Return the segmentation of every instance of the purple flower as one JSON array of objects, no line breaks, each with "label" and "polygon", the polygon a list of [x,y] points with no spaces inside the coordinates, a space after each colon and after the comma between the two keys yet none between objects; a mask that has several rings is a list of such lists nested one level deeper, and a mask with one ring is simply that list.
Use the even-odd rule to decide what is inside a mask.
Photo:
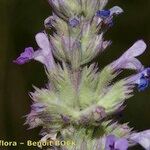
[{"label": "purple flower", "polygon": [[112,18],[110,10],[99,10],[96,12],[96,16],[101,18],[102,20],[103,18],[103,23],[104,27],[108,28],[106,27],[112,27],[113,25],[113,16]]},{"label": "purple flower", "polygon": [[145,69],[141,72],[139,77],[137,81],[138,86],[138,90],[141,91],[143,91],[149,86],[150,82],[150,68],[147,68]]},{"label": "purple flower", "polygon": [[145,130],[147,131],[138,132],[140,133],[135,133],[131,134],[130,139],[131,141],[129,142],[133,142],[133,145],[138,143],[142,146],[147,150],[150,150],[150,130]]},{"label": "purple flower", "polygon": [[108,137],[107,135],[106,141],[105,150],[127,150],[128,146],[128,141],[126,139],[122,138],[119,139],[117,138],[113,135],[109,135]]},{"label": "purple flower", "polygon": [[102,17],[101,18],[105,19],[110,16],[110,12],[111,14],[110,10],[98,10],[96,13],[97,18],[98,17]]},{"label": "purple flower", "polygon": [[99,10],[96,12],[96,16],[102,18],[103,20],[104,25],[110,27],[112,27],[114,23],[113,22],[113,17],[114,15],[118,15],[122,13],[123,13],[123,9],[118,6],[115,6],[110,9],[108,10]]},{"label": "purple flower", "polygon": [[34,51],[32,47],[26,48],[24,52],[15,60],[12,62],[19,64],[23,64],[27,62],[28,62],[33,59],[38,61],[42,63],[46,66],[48,70],[54,68],[55,66],[54,60],[51,50],[51,46],[47,36],[45,33],[38,33],[35,38],[36,38],[36,41],[39,47],[39,49],[35,51]]},{"label": "purple flower", "polygon": [[146,45],[144,41],[142,40],[137,41],[132,47],[131,47],[118,59],[111,64],[114,69],[114,70],[123,69],[131,69],[139,71],[142,71],[144,67],[143,66],[140,61],[136,58],[134,57],[140,56],[143,52],[144,54],[145,48],[146,50]]},{"label": "purple flower", "polygon": [[124,12],[123,9],[118,6],[115,6],[113,7],[109,10],[110,12],[111,17],[113,15],[118,15]]},{"label": "purple flower", "polygon": [[25,51],[22,53],[20,55],[17,59],[13,61],[15,63],[20,65],[25,64],[25,63],[31,61],[29,60],[33,59],[33,57],[34,51],[32,47],[25,48]]},{"label": "purple flower", "polygon": [[77,27],[75,26],[79,25],[80,22],[79,19],[75,18],[71,19],[73,18],[69,19],[69,25],[72,27]]},{"label": "purple flower", "polygon": [[149,85],[149,81],[142,73],[142,75],[139,80],[138,87],[139,92],[140,91],[144,91]]},{"label": "purple flower", "polygon": [[150,79],[150,68],[145,68],[142,73],[143,73],[143,74],[146,78]]}]

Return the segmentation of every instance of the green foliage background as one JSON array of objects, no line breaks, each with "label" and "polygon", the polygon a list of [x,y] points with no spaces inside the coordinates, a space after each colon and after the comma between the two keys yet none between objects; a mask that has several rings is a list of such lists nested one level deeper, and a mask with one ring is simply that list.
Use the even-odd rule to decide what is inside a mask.
[{"label": "green foliage background", "polygon": [[[47,80],[44,70],[41,64],[34,62],[21,66],[14,65],[12,61],[23,49],[28,46],[32,46],[36,47],[36,44],[34,40],[34,35],[38,32],[43,30],[43,20],[51,14],[51,9],[46,1],[47,0],[0,0],[0,139],[20,141],[25,141],[29,139],[35,140],[39,139],[38,135],[39,129],[27,130],[27,126],[22,126],[26,119],[21,116],[26,115],[30,110],[30,106],[31,102],[29,97],[28,92],[33,90],[32,85],[33,84],[38,87],[43,87]],[[148,45],[147,52],[139,58],[146,66],[150,66],[150,0],[110,0],[108,7],[115,5],[121,6],[126,12],[115,20],[115,25],[112,29],[108,31],[105,37],[109,39],[113,40],[113,44],[105,53],[100,56],[96,58],[100,68],[109,63],[113,60],[118,57],[129,47],[138,39],[143,38]],[[141,130],[150,128],[150,88],[142,93],[136,93],[136,95],[127,102],[127,106],[122,115],[121,122],[130,122],[130,126],[135,128],[137,130]],[[33,149],[28,147],[17,147],[16,150],[25,149]],[[5,148],[11,150],[16,148]],[[139,148],[133,148],[137,150]]]}]

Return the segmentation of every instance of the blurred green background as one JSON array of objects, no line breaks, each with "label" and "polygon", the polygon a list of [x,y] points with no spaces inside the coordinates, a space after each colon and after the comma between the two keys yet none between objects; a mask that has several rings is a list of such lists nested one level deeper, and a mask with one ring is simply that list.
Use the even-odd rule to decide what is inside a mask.
[{"label": "blurred green background", "polygon": [[[20,66],[18,66],[12,63],[12,60],[17,57],[24,48],[28,46],[37,46],[34,40],[34,35],[38,32],[43,30],[43,20],[51,14],[51,9],[48,4],[46,0],[0,0],[0,139],[20,141],[24,142],[29,139],[35,140],[39,139],[38,133],[40,128],[32,130],[27,130],[27,126],[22,126],[25,121],[24,117],[30,110],[30,106],[31,102],[29,97],[28,92],[33,90],[32,85],[37,85],[35,86],[42,87],[47,81],[47,79],[42,65],[38,63],[34,62]],[[115,19],[115,25],[106,35],[106,39],[110,39],[113,41],[113,45],[101,56],[97,58],[100,68],[113,60],[118,57],[138,39],[144,39],[148,46],[146,53],[139,58],[145,66],[150,66],[150,0],[110,0],[108,7],[115,5],[121,6],[125,11],[125,13],[119,17]],[[123,113],[123,117],[120,121],[126,122],[130,122],[130,126],[135,128],[135,130],[141,130],[150,128],[150,88],[142,93],[136,93],[136,96],[127,101],[127,106]],[[38,148],[23,147],[11,148],[1,148],[0,146],[0,150],[8,149],[11,150],[15,149],[17,150],[36,149]],[[138,150],[143,149],[139,147],[132,148]]]}]

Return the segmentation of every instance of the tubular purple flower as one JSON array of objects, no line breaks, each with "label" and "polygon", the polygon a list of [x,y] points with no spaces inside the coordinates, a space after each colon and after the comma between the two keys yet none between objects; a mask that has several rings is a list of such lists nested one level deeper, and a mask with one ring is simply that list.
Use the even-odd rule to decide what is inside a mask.
[{"label": "tubular purple flower", "polygon": [[144,68],[140,61],[136,58],[134,57],[140,56],[146,49],[146,45],[144,41],[142,40],[137,41],[131,48],[130,48],[118,59],[111,64],[114,69],[114,70],[123,69],[131,69],[139,71],[142,71]]},{"label": "tubular purple flower", "polygon": [[114,15],[118,15],[124,12],[122,8],[118,6],[115,6],[110,9],[108,10],[99,10],[96,12],[96,16],[100,17],[104,19],[108,18],[109,17]]},{"label": "tubular purple flower", "polygon": [[24,52],[22,53],[21,54],[17,59],[13,61],[14,63],[21,64],[21,65],[26,63],[33,59],[38,61],[44,64],[48,70],[54,69],[55,67],[54,59],[52,54],[51,47],[50,43],[46,34],[44,33],[38,33],[35,38],[37,43],[40,48],[36,51],[34,51],[32,47],[26,48]]},{"label": "tubular purple flower", "polygon": [[113,18],[116,14],[116,16],[124,12],[123,9],[118,6],[115,6],[110,9],[108,10],[99,10],[96,12],[96,16],[101,18],[103,21],[104,26],[108,26],[108,28],[113,26]]}]

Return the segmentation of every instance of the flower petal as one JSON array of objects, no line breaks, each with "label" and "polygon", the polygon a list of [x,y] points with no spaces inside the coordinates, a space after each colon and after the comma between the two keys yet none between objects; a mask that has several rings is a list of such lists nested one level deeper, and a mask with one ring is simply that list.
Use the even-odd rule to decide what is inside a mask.
[{"label": "flower petal", "polygon": [[118,15],[124,12],[122,8],[118,6],[115,6],[111,8],[110,11],[110,15],[115,15],[113,14]]},{"label": "flower petal", "polygon": [[121,67],[120,65],[120,68],[125,69],[131,69],[141,71],[145,68],[144,67],[141,62],[137,59],[135,58],[131,58],[133,59],[130,59],[126,61],[124,63],[123,62]]},{"label": "flower petal", "polygon": [[51,53],[50,43],[46,34],[44,33],[38,33],[35,37],[36,41],[38,45],[42,50],[43,54],[45,55],[49,54],[50,51]]},{"label": "flower petal", "polygon": [[38,61],[44,64],[46,64],[45,60],[45,56],[43,54],[42,50],[37,50],[36,52],[35,50],[34,56],[34,60]]},{"label": "flower petal", "polygon": [[104,19],[110,16],[110,10],[99,10],[96,12],[96,16],[99,17],[100,17]]},{"label": "flower petal", "polygon": [[130,138],[132,140],[137,143],[138,143],[142,146],[147,150],[150,150],[150,130],[148,130],[141,132],[132,134]]},{"label": "flower petal", "polygon": [[143,51],[145,51],[147,46],[146,45],[144,41],[142,40],[137,41],[132,47],[130,47],[123,55],[124,57],[129,59],[130,58],[136,57],[139,56],[143,53],[145,52]]},{"label": "flower petal", "polygon": [[143,66],[139,60],[134,57],[136,57],[140,55],[145,51],[146,47],[146,45],[144,41],[142,40],[137,41],[131,48],[130,48],[118,59],[111,64],[115,70],[120,69],[134,69],[140,71],[142,71],[144,67]]},{"label": "flower petal", "polygon": [[146,78],[150,78],[150,68],[149,67],[144,69],[143,69],[142,73]]},{"label": "flower petal", "polygon": [[122,138],[118,139],[115,143],[115,149],[120,150],[127,150],[129,145],[128,146],[128,141],[126,139]]},{"label": "flower petal", "polygon": [[29,48],[25,48],[25,51],[21,53],[19,57],[15,60],[13,62],[20,65],[25,64],[25,63],[31,61],[29,60],[33,59],[33,57],[34,51],[32,47],[27,47]]},{"label": "flower petal", "polygon": [[111,150],[111,147],[113,147],[115,143],[115,142],[117,139],[114,135],[110,135],[106,137],[106,139],[105,150]]},{"label": "flower petal", "polygon": [[55,64],[54,59],[52,53],[51,46],[47,36],[45,33],[39,33],[35,36],[36,40],[37,43],[41,49],[37,50],[34,54],[34,59],[41,62],[42,63],[46,66],[48,70],[54,68],[55,68]]}]

